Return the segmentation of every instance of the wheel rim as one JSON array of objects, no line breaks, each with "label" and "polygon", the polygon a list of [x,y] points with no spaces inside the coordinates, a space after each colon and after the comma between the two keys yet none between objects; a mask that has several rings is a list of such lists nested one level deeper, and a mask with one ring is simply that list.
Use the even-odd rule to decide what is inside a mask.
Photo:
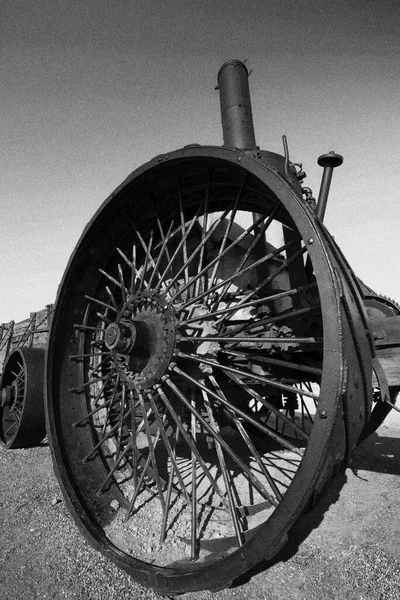
[{"label": "wheel rim", "polygon": [[7,448],[19,448],[32,446],[41,442],[45,435],[45,422],[43,392],[44,366],[44,350],[20,347],[13,350],[5,362],[0,387],[0,442]]},{"label": "wheel rim", "polygon": [[[114,199],[104,205],[83,234],[64,277],[55,311],[49,347],[48,426],[58,476],[76,520],[89,540],[139,580],[162,591],[200,589],[208,585],[199,579],[206,569],[209,588],[218,588],[264,556],[276,554],[289,528],[314,489],[324,463],[323,458],[334,423],[342,378],[339,327],[321,316],[338,307],[328,261],[306,209],[284,181],[271,171],[251,174],[252,162],[244,169],[218,157],[218,161],[196,156],[188,165],[179,158],[130,178]],[[144,214],[134,203],[155,179],[155,190]],[[139,545],[137,531],[145,526],[149,543]],[[273,229],[275,238],[283,234],[283,244],[269,245]],[[302,264],[301,274],[290,266]],[[61,348],[60,360],[51,350]],[[91,267],[82,267],[90,254]],[[129,206],[122,219],[120,207]],[[123,232],[116,242],[118,224]],[[139,180],[136,192],[130,187]]]}]

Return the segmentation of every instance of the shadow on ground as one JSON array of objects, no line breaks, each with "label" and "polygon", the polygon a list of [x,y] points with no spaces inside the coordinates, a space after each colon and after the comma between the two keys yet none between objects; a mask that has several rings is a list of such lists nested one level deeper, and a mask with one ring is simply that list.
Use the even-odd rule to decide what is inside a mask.
[{"label": "shadow on ground", "polygon": [[[289,532],[289,540],[282,550],[271,560],[262,562],[234,581],[232,587],[239,587],[250,581],[253,577],[269,569],[278,563],[287,561],[296,556],[299,550],[299,546],[310,536],[311,532],[320,526],[327,511],[339,500],[342,489],[348,479],[346,473],[341,473],[329,482],[313,509],[303,514]],[[365,480],[360,473],[364,471],[392,475],[400,475],[400,431],[393,430],[393,437],[388,437],[374,433],[356,448],[349,468],[357,478]]]}]

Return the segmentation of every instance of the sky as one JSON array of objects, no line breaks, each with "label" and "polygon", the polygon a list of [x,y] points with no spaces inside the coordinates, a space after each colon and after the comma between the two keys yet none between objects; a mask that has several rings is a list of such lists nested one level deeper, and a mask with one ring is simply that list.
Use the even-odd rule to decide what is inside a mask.
[{"label": "sky", "polygon": [[323,170],[317,164],[317,157],[332,150],[344,155],[344,164],[334,172],[325,221],[358,276],[377,292],[400,300],[400,202],[398,158],[400,154],[400,3],[396,0],[297,0],[39,0],[0,0],[0,323],[21,320],[55,300],[57,288],[69,258],[83,230],[101,203],[133,170],[156,155],[193,143],[222,145],[218,92],[214,89],[219,68],[228,59],[247,60],[257,143],[261,148],[282,154],[282,134],[287,135],[291,161],[301,162],[308,176],[305,182],[317,196]]}]

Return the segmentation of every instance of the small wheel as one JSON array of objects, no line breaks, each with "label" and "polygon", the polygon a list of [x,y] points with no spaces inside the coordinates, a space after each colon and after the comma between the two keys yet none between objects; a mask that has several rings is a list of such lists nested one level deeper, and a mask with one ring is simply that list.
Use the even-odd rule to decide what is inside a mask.
[{"label": "small wheel", "polygon": [[17,347],[11,352],[5,362],[0,387],[1,392],[0,417],[0,442],[8,449],[14,449],[34,446],[40,443],[45,436],[44,393],[43,387],[44,379],[44,349],[38,348]]},{"label": "small wheel", "polygon": [[[156,162],[139,169],[112,195],[89,224],[76,248],[59,289],[47,353],[47,426],[55,470],[74,519],[89,541],[141,583],[168,594],[223,587],[260,560],[274,556],[287,540],[287,533],[323,480],[332,476],[333,468],[354,445],[346,442],[342,403],[347,377],[353,377],[345,363],[344,346],[355,352],[341,307],[335,272],[311,213],[285,180],[275,170],[231,150],[188,148],[171,155],[165,164]],[[355,386],[350,407],[358,402],[362,386]]]},{"label": "small wheel", "polygon": [[[391,405],[382,401],[382,396],[387,395],[392,404],[396,404],[400,389],[397,387],[388,386],[385,374],[380,364],[378,359],[374,359],[372,364],[373,374],[373,402],[370,417],[363,428],[358,441],[358,445],[364,441],[380,427],[392,409]],[[400,315],[400,307],[395,301],[380,295],[373,293],[367,287],[367,293],[364,298],[364,304],[369,318],[372,322],[377,319],[388,318]]]},{"label": "small wheel", "polygon": [[358,445],[364,441],[379,428],[392,410],[392,406],[382,400],[386,396],[392,405],[396,404],[400,390],[398,386],[388,386],[388,385],[385,373],[378,359],[373,359],[372,365],[373,373],[373,401],[371,413],[369,419],[365,424],[358,441]]}]

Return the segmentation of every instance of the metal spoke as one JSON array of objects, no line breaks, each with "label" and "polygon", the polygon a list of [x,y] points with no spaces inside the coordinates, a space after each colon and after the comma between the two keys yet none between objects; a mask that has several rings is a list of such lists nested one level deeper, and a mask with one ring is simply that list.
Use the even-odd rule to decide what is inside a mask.
[{"label": "metal spoke", "polygon": [[[113,277],[105,271],[103,269],[99,269],[99,272],[103,275],[110,281],[114,284],[119,288],[121,289],[121,293],[122,292],[122,288],[123,286],[120,281],[119,281]],[[129,291],[125,289],[124,291],[126,292]]]},{"label": "metal spoke", "polygon": [[[173,231],[174,223],[174,219],[172,219],[166,236],[165,235],[160,221],[157,216],[157,221],[163,245],[163,248],[165,248],[165,254],[167,262],[167,266],[161,275],[157,269],[157,275],[159,280],[158,284],[155,289],[160,289],[163,280],[167,275],[169,270],[171,279],[174,278],[173,264],[173,260],[171,257],[168,246],[168,242],[172,239],[175,233]],[[156,273],[156,269],[154,269],[152,276]],[[176,282],[174,286],[178,289]]]},{"label": "metal spoke", "polygon": [[[242,424],[233,411],[229,410],[229,413],[242,437],[250,451],[253,457],[256,461],[261,471],[271,487],[272,490],[276,497],[276,502],[282,499],[282,495],[279,490],[274,480],[267,469],[251,439]],[[224,397],[227,403],[228,402],[224,394],[214,376],[208,377],[219,395]]]},{"label": "metal spoke", "polygon": [[115,382],[114,382],[112,394],[110,403],[106,406],[106,414],[101,432],[101,435],[105,435],[107,427],[110,423],[111,426],[111,421],[110,417],[112,408],[116,402],[119,395],[120,378],[118,374],[117,374]]},{"label": "metal spoke", "polygon": [[133,296],[134,294],[135,289],[136,285],[136,281],[138,278],[138,272],[136,268],[136,246],[134,243],[132,246],[132,263],[131,272],[130,291],[130,295]]},{"label": "metal spoke", "polygon": [[115,373],[116,369],[114,364],[110,363],[109,356],[107,355],[101,355],[105,357],[97,364],[93,367],[92,368],[91,373],[92,377],[97,371],[103,367],[108,369],[108,367],[112,368],[112,372]]},{"label": "metal spoke", "polygon": [[[195,454],[198,462],[203,470],[211,485],[225,507],[229,510],[229,507],[223,494],[208,468],[206,465],[197,448],[185,430],[180,419],[173,408],[161,386],[157,383],[154,387],[165,405],[176,424],[180,433],[187,444],[191,452]],[[167,375],[164,378],[166,384],[170,386],[171,381]]]},{"label": "metal spoke", "polygon": [[[289,245],[294,243],[294,240],[293,240],[261,258],[239,272],[236,272],[222,281],[209,288],[207,291],[200,294],[194,299],[192,299],[183,304],[180,308],[182,310],[191,304],[195,301],[197,302],[202,298],[215,292],[229,282],[230,283],[239,277],[249,272],[279,254],[285,249],[287,249]],[[278,274],[279,268],[278,271],[265,280],[266,281],[256,287],[253,291],[259,291],[265,284],[273,279]],[[183,286],[174,298],[181,295],[185,290],[185,286]],[[191,281],[195,280],[200,275],[196,275]],[[246,299],[250,297],[250,293],[246,298]]]},{"label": "metal spoke", "polygon": [[[271,412],[275,414],[278,419],[285,424],[290,426],[300,437],[307,441],[308,441],[310,436],[306,433],[290,419],[279,411],[276,407],[263,397],[259,394],[252,388],[244,383],[242,380],[231,373],[227,375],[251,397],[258,401],[264,406]],[[299,395],[301,394],[300,390],[296,390]]]},{"label": "metal spoke", "polygon": [[88,295],[85,295],[84,297],[91,302],[97,303],[99,305],[109,310],[114,310],[112,311],[117,312],[117,309],[113,306],[102,301],[98,299]]},{"label": "metal spoke", "polygon": [[244,308],[252,308],[256,306],[263,305],[273,301],[299,294],[317,287],[315,283],[307,284],[307,285],[271,295],[255,300],[250,301],[239,305],[235,303],[228,307],[210,312],[203,315],[196,315],[188,319],[181,321],[179,325],[187,325],[193,322],[207,320],[227,314],[234,313],[238,310],[242,310]]},{"label": "metal spoke", "polygon": [[[203,224],[201,234],[200,251],[199,255],[197,273],[200,273],[202,270],[204,261],[205,253],[205,244],[204,239],[207,231],[208,223],[208,217],[210,192],[212,172],[211,169],[208,172],[206,189],[204,203],[204,207]],[[196,282],[196,285],[194,293],[195,296],[200,293],[201,289],[200,290],[201,281],[199,278]],[[204,278],[204,284],[207,282]]]},{"label": "metal spoke", "polygon": [[88,358],[105,357],[110,358],[112,354],[112,351],[108,351],[104,352],[97,352],[82,353],[73,355],[69,355],[69,359],[79,361],[85,359],[83,358]]},{"label": "metal spoke", "polygon": [[17,425],[19,420],[15,417],[13,413],[9,413],[12,414],[14,416],[15,420],[13,424],[4,432],[4,437],[6,437],[11,430]]},{"label": "metal spoke", "polygon": [[68,393],[83,393],[85,388],[91,385],[98,383],[105,380],[108,376],[109,375],[105,375],[96,379],[91,379],[75,387],[67,389]]},{"label": "metal spoke", "polygon": [[161,249],[159,250],[155,266],[151,275],[148,282],[149,288],[152,285],[154,276],[157,274],[159,277],[159,266],[165,253],[167,260],[171,260],[169,258],[168,247],[167,242],[169,241],[174,223],[172,219],[166,237],[165,236],[157,214],[157,222],[159,229],[162,241]]},{"label": "metal spoke", "polygon": [[95,312],[96,316],[105,324],[107,324],[107,325],[111,323],[111,320],[107,317],[99,312]]},{"label": "metal spoke", "polygon": [[97,492],[99,496],[104,490],[106,486],[111,479],[121,463],[123,461],[130,450],[133,444],[133,440],[130,440],[124,449],[119,455],[116,459],[115,463],[108,473],[102,484]]},{"label": "metal spoke", "polygon": [[123,304],[127,303],[126,302],[126,298],[128,291],[125,285],[125,283],[121,265],[119,263],[118,265],[118,272],[121,290]]},{"label": "metal spoke", "polygon": [[[73,427],[76,427],[91,416],[92,416],[101,410],[106,407],[112,402],[113,398],[111,398],[104,403],[94,409],[90,412],[85,415],[84,417],[73,423]],[[100,390],[93,401],[93,404],[96,405],[98,401],[103,394],[106,387],[110,380],[116,373],[110,373],[108,379],[106,379]]]},{"label": "metal spoke", "polygon": [[263,354],[256,350],[243,351],[234,349],[225,348],[218,351],[221,352],[219,353],[241,357],[251,360],[257,363],[258,362],[286,368],[304,372],[315,375],[320,377],[322,374],[322,368],[313,367],[299,363],[272,358]]},{"label": "metal spoke", "polygon": [[[197,247],[192,253],[188,259],[188,265],[193,261],[195,257],[199,254],[213,234],[217,228],[227,215],[232,209],[233,205],[225,210],[220,216],[211,226],[209,230],[205,234],[203,238]],[[175,276],[173,281],[167,287],[167,291],[169,290],[173,282],[177,280],[182,273],[186,265],[181,268]],[[199,273],[191,279],[190,285],[196,282],[201,276]],[[191,228],[194,223],[194,219],[198,217],[200,207],[194,218],[189,226]],[[207,271],[207,269],[204,270]]]},{"label": "metal spoke", "polygon": [[[216,399],[221,404],[227,407],[241,417],[267,435],[271,437],[296,454],[302,456],[302,452],[295,446],[286,440],[281,438],[275,434],[272,430],[253,418],[248,414],[219,396],[207,388],[206,391]],[[193,378],[191,376],[175,366],[173,370],[181,375],[193,384],[201,389],[203,388],[200,382]],[[244,467],[246,471],[247,467],[242,463]],[[267,499],[271,499],[268,495]],[[230,447],[228,452],[231,452]],[[302,432],[304,436],[307,435]]]},{"label": "metal spoke", "polygon": [[[238,302],[237,307],[238,309],[241,308],[241,305],[248,301],[253,297],[264,287],[272,281],[293,262],[295,261],[303,254],[308,250],[304,247],[290,257],[290,259],[284,261],[284,263],[272,274],[267,277],[260,283],[250,292],[246,294],[244,298]],[[284,245],[283,248],[288,249],[292,245],[298,242],[300,238],[295,238]],[[222,323],[224,319],[217,321],[218,326]]]},{"label": "metal spoke", "polygon": [[295,310],[287,311],[275,316],[271,317],[266,317],[254,322],[247,322],[243,324],[236,327],[231,326],[229,330],[229,334],[234,334],[239,333],[244,331],[255,334],[257,333],[257,329],[262,329],[261,333],[265,331],[265,326],[271,324],[276,323],[282,321],[289,321],[294,318],[308,314],[313,312],[320,311],[320,306],[314,307],[306,307]]},{"label": "metal spoke", "polygon": [[187,237],[185,234],[185,220],[183,208],[182,195],[182,186],[181,179],[179,176],[178,181],[178,191],[179,209],[181,228],[182,242],[183,242],[182,246],[182,250],[184,267],[184,276],[185,284],[188,284],[189,280],[189,275],[187,265],[188,256],[187,249]]},{"label": "metal spoke", "polygon": [[164,494],[163,491],[160,476],[158,470],[157,463],[155,455],[155,446],[153,446],[153,442],[151,434],[145,407],[143,394],[140,392],[138,393],[142,416],[143,420],[148,444],[149,454],[151,458],[151,463],[153,467],[154,474],[158,491],[159,500],[160,502],[163,514],[164,514],[166,510]]},{"label": "metal spoke", "polygon": [[185,485],[181,476],[180,471],[175,459],[175,454],[171,446],[166,432],[159,412],[156,405],[151,391],[149,389],[147,392],[147,396],[151,405],[155,419],[160,429],[160,433],[162,438],[169,457],[171,461],[172,469],[175,473],[177,477],[183,493],[189,506],[190,504],[190,498],[187,492]]},{"label": "metal spoke", "polygon": [[[124,260],[131,270],[131,274],[129,291],[130,295],[133,295],[135,286],[136,279],[141,279],[140,275],[140,271],[136,268],[135,264],[136,260],[136,249],[135,244],[133,247],[132,260],[131,262],[125,254],[120,248],[116,248],[117,251]],[[144,286],[147,288],[149,287],[146,281],[143,281]],[[121,273],[120,279],[124,277]],[[125,298],[124,302],[127,300]]]},{"label": "metal spoke", "polygon": [[[119,426],[119,423],[118,423],[112,427],[111,428],[104,436],[93,448],[90,453],[85,456],[82,460],[83,464],[84,463],[88,462],[91,456],[96,453],[99,448],[110,438],[112,437],[115,432],[116,432]],[[131,409],[129,408],[127,412],[125,413],[125,417],[129,417]]]},{"label": "metal spoke", "polygon": [[[215,446],[221,471],[223,477],[231,514],[236,536],[239,546],[242,546],[244,542],[244,538],[243,531],[238,518],[237,509],[232,492],[232,485],[221,446],[217,440],[215,440]],[[214,417],[208,395],[204,388],[202,391],[203,399],[212,428],[220,435],[220,429]],[[204,380],[200,380],[205,389],[206,386]]]},{"label": "metal spoke", "polygon": [[[191,560],[197,560],[199,552],[197,538],[197,462],[195,453],[191,450],[191,478],[192,482],[191,497]],[[193,412],[191,414],[191,433],[194,444],[196,444],[197,437],[196,433],[195,400],[193,390],[191,390],[191,404],[193,408]]]},{"label": "metal spoke", "polygon": [[300,344],[318,344],[322,343],[322,338],[308,337],[301,338],[299,337],[280,337],[240,336],[229,337],[225,336],[207,336],[202,337],[200,336],[180,336],[178,340],[183,341],[196,342],[201,344],[205,341],[209,342],[230,343],[235,344],[239,342],[246,343],[251,343],[267,345],[268,344],[283,344],[287,345]]},{"label": "metal spoke", "polygon": [[107,285],[105,288],[105,289],[108,296],[116,312],[120,311],[117,303],[111,290]]},{"label": "metal spoke", "polygon": [[118,461],[119,454],[120,452],[122,433],[123,426],[123,422],[125,417],[124,410],[126,402],[126,385],[123,382],[121,392],[120,409],[119,413],[118,426],[116,442],[116,460]]},{"label": "metal spoke", "polygon": [[[307,396],[317,399],[319,398],[319,396],[310,391],[301,391],[296,388],[267,378],[263,376],[260,376],[250,371],[244,371],[235,367],[231,367],[219,363],[215,361],[181,352],[182,351],[176,351],[176,355],[186,359],[192,360],[201,364],[206,364],[228,373],[232,373],[236,375],[256,380],[265,385],[269,385],[285,391]],[[281,340],[283,338],[276,338]]]},{"label": "metal spoke", "polygon": [[[142,267],[142,277],[139,282],[138,292],[142,291],[143,288],[146,287],[145,282],[146,273],[150,262],[154,270],[155,268],[155,263],[153,258],[151,252],[154,236],[154,231],[152,227],[150,234],[150,239],[148,244],[146,246],[143,241],[143,246],[145,249],[145,258],[144,263]],[[138,233],[137,231],[137,235],[139,235]]]},{"label": "metal spoke", "polygon": [[[249,178],[247,173],[243,180],[236,197],[231,213],[229,221],[220,244],[218,255],[218,261],[215,265],[212,274],[210,278],[211,288],[216,282],[216,277],[220,262],[221,259],[224,254],[225,249],[232,226],[234,220],[237,212],[237,207]],[[229,249],[232,247],[231,245]]]},{"label": "metal spoke", "polygon": [[[197,210],[195,214],[189,223],[184,234],[182,230],[182,238],[180,241],[164,271],[155,289],[158,290],[165,278],[168,271],[172,270],[172,266],[175,259],[181,250],[183,251],[183,247],[186,243],[186,241],[191,232],[193,227],[197,221],[201,209],[201,205]],[[190,258],[191,259],[185,260],[182,268],[174,275],[169,283],[165,285],[163,292],[165,293],[169,292],[172,287],[176,285],[179,277],[182,273],[184,273],[192,259],[193,253]]]},{"label": "metal spoke", "polygon": [[[255,230],[259,229],[252,242],[237,266],[236,271],[240,271],[243,267],[251,255],[251,254],[267,231],[274,219],[275,215],[279,208],[279,204],[276,204],[273,208],[271,212],[268,216],[266,222],[264,215],[255,221],[249,231]],[[222,291],[215,307],[224,299],[230,286],[227,284]],[[264,221],[265,221],[260,229],[258,226]]]},{"label": "metal spoke", "polygon": [[[166,506],[169,507],[171,498],[174,473],[175,471],[180,478],[180,472],[178,466],[176,471],[171,468],[167,487],[166,498]],[[160,534],[160,544],[164,542],[166,538],[166,534],[168,517],[168,511],[166,511],[163,517],[161,529]],[[176,450],[176,446],[178,442],[179,436],[179,430],[180,429],[176,428],[175,433],[174,446],[172,450],[172,455],[175,462]],[[188,505],[190,506],[190,499],[188,495],[185,486],[182,480],[183,485],[182,490],[187,500]]]},{"label": "metal spoke", "polygon": [[136,434],[137,436],[136,422],[135,405],[134,394],[132,390],[129,390],[128,399],[129,397],[130,410],[131,438],[133,442],[131,449],[132,449],[133,477],[133,483],[135,490],[137,486],[137,472],[138,454],[138,450],[136,446]]},{"label": "metal spoke", "polygon": [[[132,514],[135,506],[136,500],[142,488],[147,471],[150,465],[151,459],[151,454],[149,453],[147,457],[141,474],[137,483],[137,487],[135,488],[133,496],[131,500],[126,514],[125,521],[127,521]],[[158,442],[160,435],[160,431],[158,430],[155,435],[154,446],[156,446]]]},{"label": "metal spoke", "polygon": [[[203,419],[199,413],[195,411],[196,417],[198,421],[202,426],[224,449],[231,457],[252,482],[262,496],[273,504],[275,504],[275,500],[268,492],[263,485],[236,453],[232,449],[226,441]],[[223,404],[224,400],[207,388],[204,388],[200,382],[192,378],[177,367],[173,367],[173,370],[187,379],[201,389],[203,389]],[[191,413],[195,410],[190,403],[169,377],[167,377],[166,382],[169,386],[185,405],[189,409]],[[236,408],[235,411],[239,412]]]}]

